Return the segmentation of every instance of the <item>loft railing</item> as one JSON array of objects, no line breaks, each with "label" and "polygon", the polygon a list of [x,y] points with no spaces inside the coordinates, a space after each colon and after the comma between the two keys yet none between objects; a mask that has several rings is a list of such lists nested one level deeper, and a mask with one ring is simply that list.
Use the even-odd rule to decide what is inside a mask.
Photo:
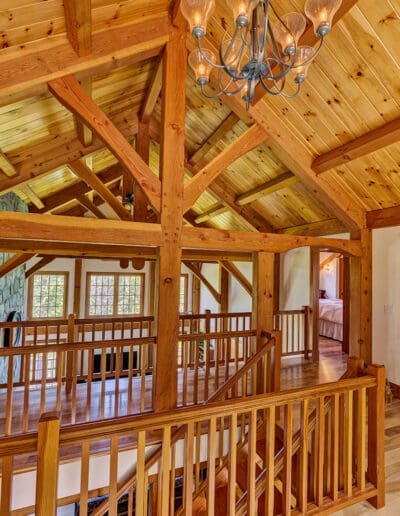
[{"label": "loft railing", "polygon": [[[0,455],[2,459],[1,514],[54,514],[56,505],[78,502],[81,516],[88,514],[91,499],[100,495],[107,495],[110,515],[116,515],[118,504],[125,503],[125,510],[136,515],[185,513],[192,514],[200,508],[209,514],[297,514],[330,512],[367,498],[376,508],[384,506],[384,401],[385,371],[383,367],[369,366],[366,376],[303,389],[219,402],[168,412],[123,418],[96,425],[90,423],[61,428],[56,414],[43,416],[38,433],[0,439]],[[119,485],[135,471],[135,480],[121,501]],[[146,458],[156,443],[160,447],[160,455],[149,470]],[[192,498],[205,476],[208,483],[202,497]],[[182,428],[179,440],[171,439],[176,427]],[[33,482],[29,489],[20,487],[28,482]],[[296,434],[299,441],[298,447],[293,445]],[[25,460],[27,456],[32,463],[31,469]],[[19,466],[23,466],[24,474],[19,474]],[[277,431],[277,424],[282,426],[282,432]]]}]

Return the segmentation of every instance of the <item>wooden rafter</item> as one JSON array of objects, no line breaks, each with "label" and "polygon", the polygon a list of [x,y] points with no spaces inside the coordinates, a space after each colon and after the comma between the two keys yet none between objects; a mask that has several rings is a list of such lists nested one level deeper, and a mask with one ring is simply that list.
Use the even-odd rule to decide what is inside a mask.
[{"label": "wooden rafter", "polygon": [[314,160],[312,167],[317,174],[321,173],[376,151],[399,141],[400,139],[400,116],[392,121],[344,144],[321,155]]},{"label": "wooden rafter", "polygon": [[19,192],[23,193],[36,208],[41,209],[45,206],[44,205],[41,199],[34,191],[32,187],[31,188],[29,184],[23,184],[16,189],[17,193]]},{"label": "wooden rafter", "polygon": [[261,185],[237,197],[236,202],[240,205],[244,205],[271,194],[284,188],[291,186],[300,180],[290,172],[286,172],[273,179],[268,181]]},{"label": "wooden rafter", "polygon": [[221,295],[211,284],[207,279],[201,272],[198,267],[194,266],[191,262],[187,261],[183,261],[183,264],[200,280],[209,291],[218,304],[219,304],[221,299]]},{"label": "wooden rafter", "polygon": [[7,177],[14,177],[18,175],[18,171],[15,168],[13,164],[12,164],[4,153],[0,151],[0,171],[4,173]]},{"label": "wooden rafter", "polygon": [[57,257],[55,256],[48,255],[43,257],[35,264],[28,270],[25,273],[25,278],[27,279],[32,275],[43,268],[45,266],[52,262]]},{"label": "wooden rafter", "polygon": [[[74,115],[75,123],[77,131],[77,135],[79,140],[84,147],[87,147],[91,145],[93,141],[93,134],[89,127],[85,124],[82,121],[77,115]],[[88,77],[81,80],[80,83],[82,87],[89,96],[92,96],[92,77]]]},{"label": "wooden rafter", "polygon": [[17,253],[10,258],[0,266],[0,279],[6,275],[27,262],[31,258],[36,255],[32,253]]},{"label": "wooden rafter", "polygon": [[396,206],[388,208],[375,210],[367,212],[367,228],[374,229],[400,225],[400,206]]},{"label": "wooden rafter", "polygon": [[199,215],[195,218],[195,223],[198,224],[205,222],[211,218],[217,217],[217,216],[222,214],[229,210],[229,208],[223,205],[219,204]]},{"label": "wooden rafter", "polygon": [[245,290],[250,296],[253,294],[253,287],[251,283],[247,279],[235,264],[230,261],[224,261],[220,261],[221,266],[225,269],[231,274]]},{"label": "wooden rafter", "polygon": [[316,236],[320,236],[344,233],[348,231],[344,224],[337,219],[329,219],[316,222],[286,228],[282,229],[276,230],[277,233],[289,234],[293,235]]},{"label": "wooden rafter", "polygon": [[0,65],[0,105],[2,97],[4,103],[10,103],[10,94],[15,98],[21,98],[28,97],[35,93],[46,91],[46,83],[57,78],[70,74],[80,74],[79,78],[85,77],[115,68],[130,64],[159,54],[169,37],[169,24],[166,15],[155,19],[149,19],[144,23],[135,23],[122,24],[112,28],[108,27],[92,34],[92,54],[79,58],[69,43],[60,43],[56,40],[49,39],[47,46],[43,45],[37,52],[31,52],[20,57],[10,56],[10,60],[3,60]]},{"label": "wooden rafter", "polygon": [[76,197],[76,199],[82,206],[96,217],[96,218],[101,219],[106,219],[106,217],[102,212],[88,197],[84,195],[79,195],[81,196]]},{"label": "wooden rafter", "polygon": [[238,116],[234,113],[232,111],[221,123],[215,130],[189,158],[188,160],[189,164],[193,166],[196,171],[200,170],[206,163],[204,159],[207,155],[236,124],[239,120]]},{"label": "wooden rafter", "polygon": [[85,182],[102,197],[105,202],[109,204],[109,205],[121,220],[131,220],[130,214],[127,211],[118,200],[102,182],[93,171],[88,168],[85,164],[80,161],[73,162],[69,166],[76,175]]},{"label": "wooden rafter", "polygon": [[150,118],[153,112],[162,88],[162,70],[163,72],[162,63],[162,59],[159,59],[158,63],[157,63],[155,72],[152,78],[152,81],[150,87],[147,92],[146,97],[141,112],[141,121],[144,122],[149,121]]},{"label": "wooden rafter", "polygon": [[91,17],[91,0],[63,0],[64,12],[67,36],[74,50],[79,57],[85,56],[91,53],[92,48],[91,41],[92,22]]},{"label": "wooden rafter", "polygon": [[140,157],[109,119],[86,93],[73,76],[68,76],[49,82],[49,88],[59,101],[71,111],[79,116],[106,144],[119,160],[122,165],[131,173],[134,178],[140,185],[151,205],[159,212],[160,210],[160,204],[161,188],[159,180],[144,161]]},{"label": "wooden rafter", "polygon": [[243,156],[263,142],[268,136],[264,129],[255,124],[250,128],[230,145],[224,149],[221,153],[198,172],[189,182],[185,187],[184,198],[184,213],[192,207],[196,200],[213,181],[230,165],[238,159]]},{"label": "wooden rafter", "polygon": [[[33,178],[54,172],[53,171],[78,159],[89,155],[104,148],[104,144],[100,139],[96,138],[91,146],[85,147],[76,136],[76,132],[74,131],[64,136],[62,143],[58,143],[58,135],[54,136],[54,141],[46,142],[46,144],[38,145],[21,161],[15,165],[18,175],[12,178],[0,178],[0,193],[5,193],[15,187],[25,183],[29,183]],[[129,109],[120,113],[113,121],[114,124],[124,137],[127,138],[136,134],[138,129],[138,119]]]}]

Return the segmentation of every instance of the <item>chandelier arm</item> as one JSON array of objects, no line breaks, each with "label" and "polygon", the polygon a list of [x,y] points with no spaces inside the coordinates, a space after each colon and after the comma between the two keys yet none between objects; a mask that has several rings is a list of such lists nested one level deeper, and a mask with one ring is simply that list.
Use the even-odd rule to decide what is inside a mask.
[{"label": "chandelier arm", "polygon": [[268,68],[271,73],[269,76],[267,74],[265,78],[268,80],[274,81],[278,81],[283,78],[286,77],[289,72],[293,69],[293,65],[294,63],[287,64],[285,69],[280,72],[279,74],[275,75],[272,74],[272,69],[269,63],[270,61],[274,62],[280,66],[280,62],[274,57],[270,57],[264,62],[267,64]]},{"label": "chandelier arm", "polygon": [[[231,71],[229,67],[229,63],[227,63],[223,55],[222,49],[222,45],[225,38],[228,32],[225,32],[224,36],[219,48],[219,55],[221,63],[221,67],[231,79],[235,81],[245,79],[245,77],[242,73],[239,75]],[[238,36],[239,29],[242,35],[241,40],[242,38],[242,43],[239,54],[237,57],[239,63],[245,48],[248,45],[246,41],[243,37],[243,32],[237,27],[227,49],[226,54],[228,54],[230,49],[234,46],[234,41]]]},{"label": "chandelier arm", "polygon": [[284,83],[283,81],[283,86],[279,88],[275,81],[273,81],[273,85],[274,85],[276,89],[272,89],[266,84],[262,78],[261,77],[260,82],[261,86],[263,87],[265,91],[266,91],[270,94],[275,96],[283,93]]},{"label": "chandelier arm", "polygon": [[230,90],[228,89],[234,81],[228,74],[229,79],[228,83],[224,86],[222,83],[222,74],[223,70],[219,70],[217,79],[218,81],[218,85],[220,92],[217,93],[221,94],[223,93],[229,96],[231,96],[236,94],[240,92],[243,88],[245,84],[245,82],[234,90]]},{"label": "chandelier arm", "polygon": [[197,42],[198,49],[203,59],[211,66],[216,69],[223,69],[224,67],[223,65],[219,65],[216,63],[212,61],[207,57],[206,52],[205,54],[201,45],[200,38],[196,38]]},{"label": "chandelier arm", "polygon": [[208,94],[204,88],[204,85],[200,85],[201,87],[202,94],[207,98],[212,99],[216,99],[220,97],[221,97],[221,95],[231,96],[235,95],[240,92],[243,89],[244,85],[244,83],[241,87],[236,89],[237,90],[230,91],[226,91],[222,88],[221,87],[220,91],[212,95]]}]

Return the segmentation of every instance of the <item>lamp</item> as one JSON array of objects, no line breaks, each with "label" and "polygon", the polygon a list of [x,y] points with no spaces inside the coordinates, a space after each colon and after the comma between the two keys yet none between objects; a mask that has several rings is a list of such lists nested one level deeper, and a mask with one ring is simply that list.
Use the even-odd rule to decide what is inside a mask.
[{"label": "lamp", "polygon": [[[181,10],[189,24],[192,35],[198,46],[189,56],[189,64],[194,71],[196,79],[206,97],[215,98],[224,94],[231,96],[241,92],[248,108],[253,100],[256,86],[260,84],[266,92],[272,95],[283,95],[290,98],[294,97],[299,93],[301,85],[306,79],[308,68],[321,49],[324,37],[330,32],[333,17],[343,0],[306,0],[304,11],[308,19],[312,22],[316,36],[320,39],[320,44],[315,50],[311,47],[298,45],[299,39],[306,29],[306,18],[303,14],[294,12],[281,16],[275,11],[274,0],[225,0],[232,11],[234,23],[233,35],[226,31],[219,47],[219,64],[213,52],[202,47],[202,41],[206,34],[207,23],[215,8],[215,0],[181,0]],[[209,81],[212,69],[217,69],[218,92],[210,95],[204,88]],[[291,82],[292,92],[287,89]]]}]

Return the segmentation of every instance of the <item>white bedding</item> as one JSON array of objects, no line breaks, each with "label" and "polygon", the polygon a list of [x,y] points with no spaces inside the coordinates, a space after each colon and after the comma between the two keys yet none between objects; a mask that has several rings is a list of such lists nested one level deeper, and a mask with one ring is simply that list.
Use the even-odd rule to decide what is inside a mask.
[{"label": "white bedding", "polygon": [[343,303],[341,299],[319,299],[319,319],[320,325],[319,331],[320,335],[339,340],[343,340]]}]

